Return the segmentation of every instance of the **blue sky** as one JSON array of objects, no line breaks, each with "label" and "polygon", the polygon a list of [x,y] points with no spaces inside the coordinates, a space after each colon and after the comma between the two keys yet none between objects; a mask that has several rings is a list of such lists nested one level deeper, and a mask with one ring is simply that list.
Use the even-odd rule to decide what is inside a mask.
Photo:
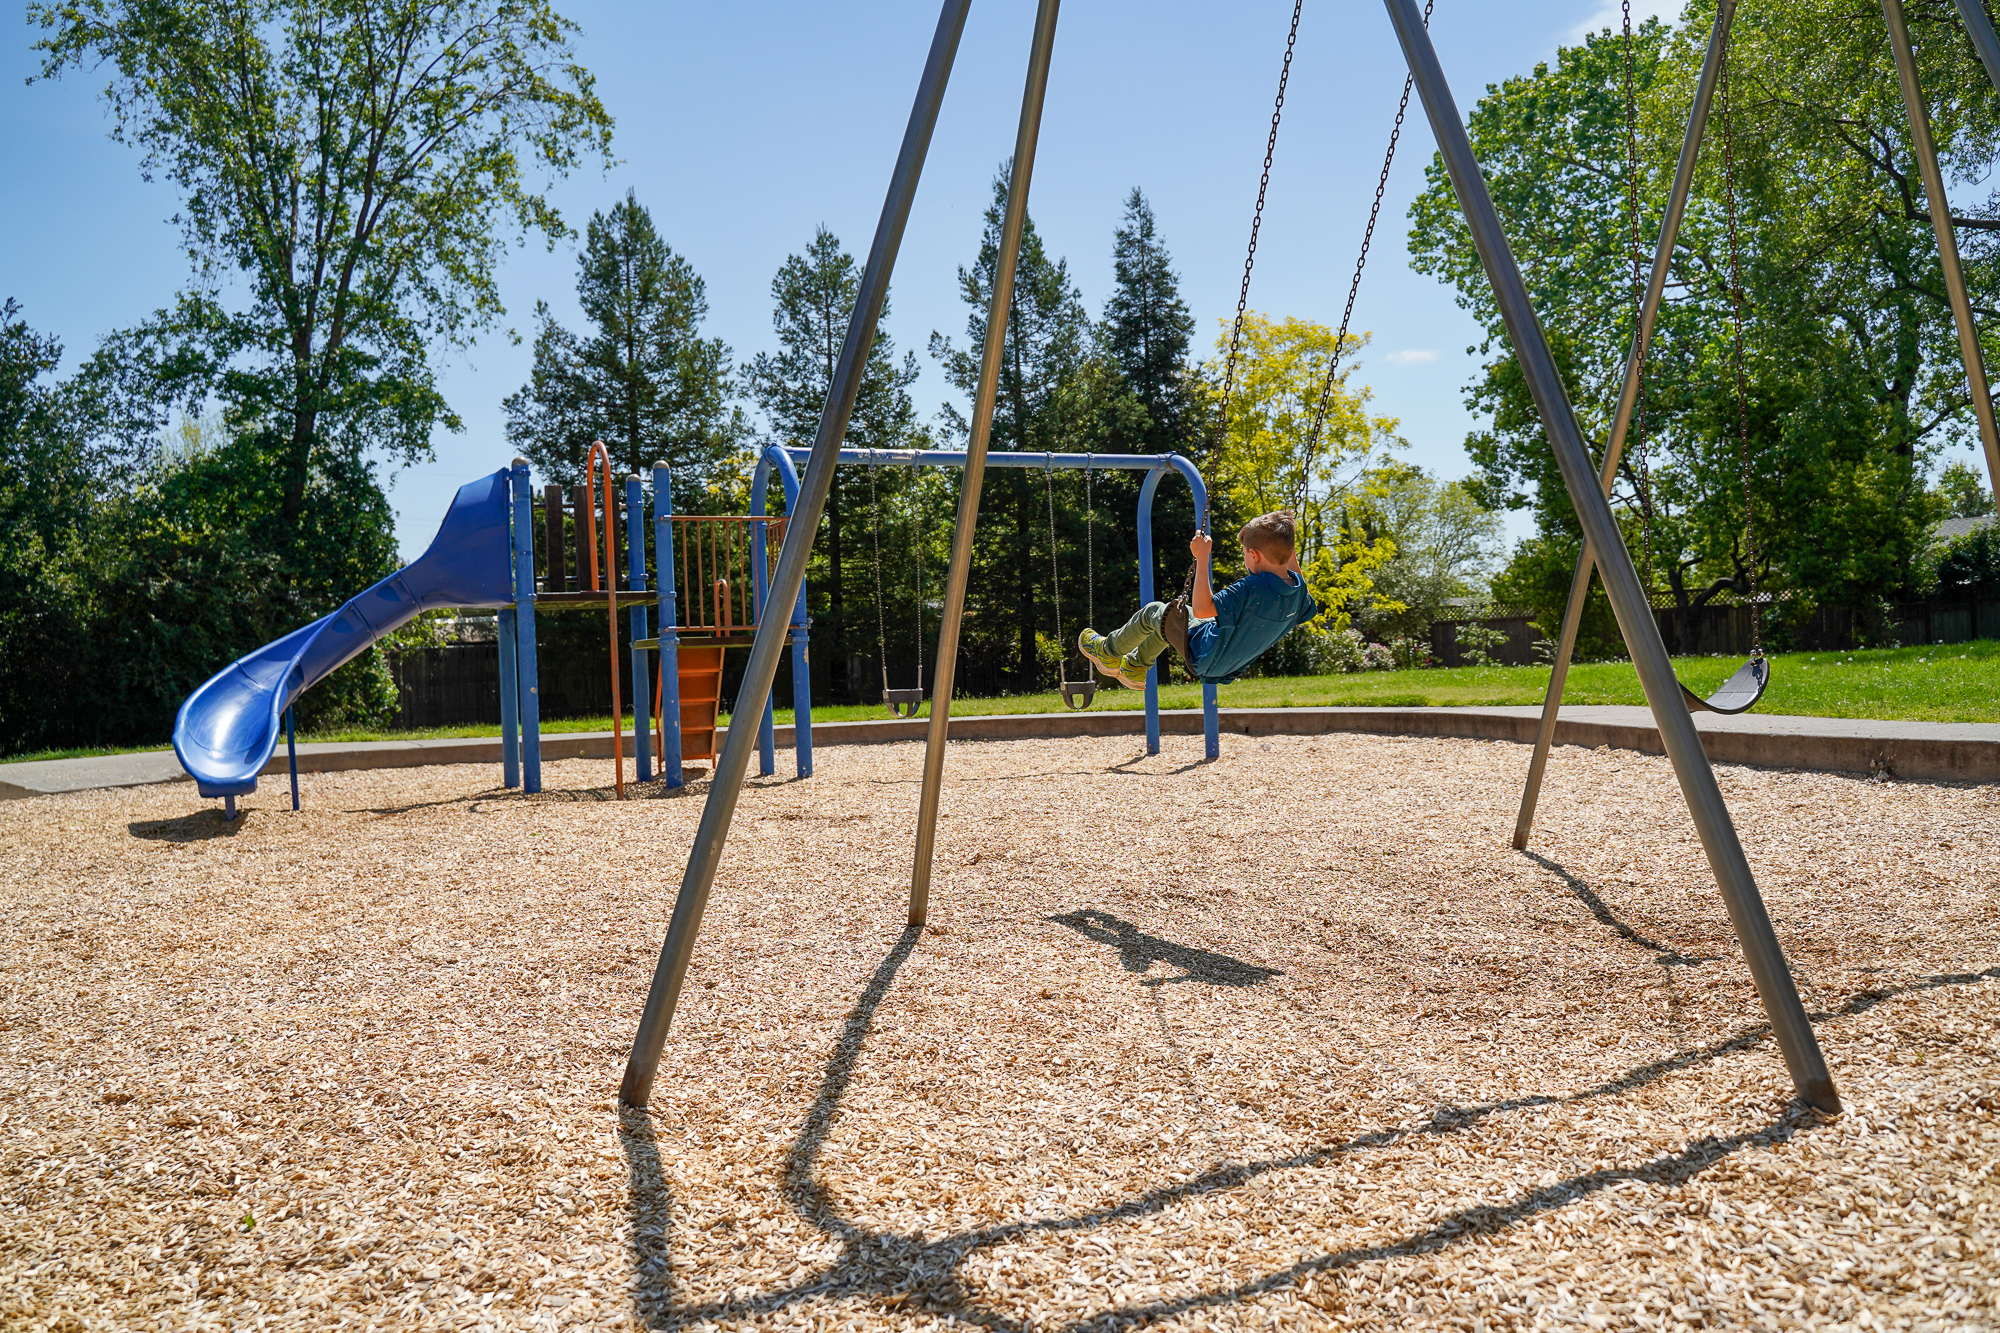
[{"label": "blue sky", "polygon": [[[567,0],[560,7],[583,27],[577,50],[617,123],[615,167],[576,173],[552,191],[573,227],[633,188],[667,238],[707,280],[712,323],[741,360],[772,345],[769,286],[775,268],[824,222],[856,253],[865,250],[936,16],[934,0],[736,5]],[[1168,0],[1071,0],[1059,28],[1031,211],[1052,253],[1065,257],[1093,313],[1109,292],[1111,235],[1131,186],[1147,191],[1206,341],[1233,307],[1290,3],[1266,0],[1217,5]],[[166,303],[187,278],[169,186],[142,181],[136,152],[110,141],[97,79],[78,76],[31,86],[33,30],[20,27],[0,58],[0,178],[11,183],[0,221],[0,297],[18,297],[32,326],[61,337],[71,367],[103,336]],[[1337,321],[1404,71],[1380,4],[1307,2],[1261,240],[1252,307],[1274,313]],[[1034,3],[1011,0],[975,6],[894,280],[889,332],[926,364],[918,401],[927,416],[953,394],[922,351],[934,328],[962,341],[966,318],[954,275],[974,254],[995,168],[1012,146]],[[1472,422],[1462,403],[1478,331],[1443,287],[1408,270],[1404,218],[1434,144],[1413,107],[1354,323],[1375,338],[1360,367],[1381,411],[1400,417],[1412,460],[1452,477],[1470,470],[1461,445]],[[468,428],[435,439],[435,459],[389,478],[405,554],[423,549],[457,486],[508,461],[499,401],[525,381],[531,349],[500,328],[468,353],[441,356],[444,390]],[[1617,22],[1617,5],[1595,0],[1438,0],[1433,31],[1463,109],[1491,82],[1528,69],[1589,27]],[[537,298],[575,325],[574,248],[515,247],[500,274],[509,327],[527,334]],[[1637,0],[1634,18],[1678,9],[1664,0]]]}]

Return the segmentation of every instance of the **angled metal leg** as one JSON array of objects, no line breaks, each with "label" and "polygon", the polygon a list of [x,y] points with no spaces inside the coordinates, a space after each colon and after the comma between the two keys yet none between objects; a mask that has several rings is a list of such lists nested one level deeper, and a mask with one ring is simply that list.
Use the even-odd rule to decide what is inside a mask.
[{"label": "angled metal leg", "polygon": [[[1938,245],[1948,298],[1953,312],[1969,388],[1996,500],[2000,504],[2000,435],[1951,220],[1949,201],[1942,178],[1901,0],[1881,0],[1907,109],[1913,144]],[[1961,8],[1978,44],[1981,31],[1986,39],[1979,52],[1991,71],[1995,67],[1987,52],[1994,40],[1990,24],[1975,23],[1973,11],[1979,0],[1961,0]]]},{"label": "angled metal leg", "polygon": [[1585,535],[1601,551],[1601,573],[1666,748],[1795,1087],[1805,1102],[1828,1113],[1840,1110],[1839,1099],[1667,655],[1666,648],[1607,501],[1598,488],[1587,449],[1557,367],[1519,271],[1415,0],[1385,0],[1467,223]]},{"label": "angled metal leg", "polygon": [[1059,0],[1040,0],[995,268],[983,354],[970,425],[965,466],[940,625],[913,863],[908,923],[922,926],[926,921],[953,684],[974,537],[999,374],[1059,6]]},{"label": "angled metal leg", "polygon": [[[855,306],[818,429],[801,495],[788,526],[770,596],[772,606],[789,607],[796,601],[834,475],[837,457],[865,370],[901,240],[971,0],[945,0],[864,271]],[[742,724],[728,729],[633,1045],[619,1095],[623,1104],[638,1107],[646,1104],[756,738],[756,728]],[[768,697],[789,628],[783,615],[762,616],[737,698],[737,718],[755,717]]]},{"label": "angled metal leg", "polygon": [[1977,53],[1996,89],[2000,91],[2000,38],[1996,38],[1994,27],[1984,9],[1982,0],[1957,0],[1957,5]]},{"label": "angled metal leg", "polygon": [[[1629,353],[1625,376],[1598,482],[1607,501],[1612,491],[1630,424],[1634,415],[1646,357],[1692,181],[1713,98],[1722,70],[1737,0],[1721,0],[1712,30],[1638,321]],[[1512,845],[1517,851],[1526,849],[1559,713],[1559,709],[1595,565],[1595,550],[1586,538],[1567,601]]]}]

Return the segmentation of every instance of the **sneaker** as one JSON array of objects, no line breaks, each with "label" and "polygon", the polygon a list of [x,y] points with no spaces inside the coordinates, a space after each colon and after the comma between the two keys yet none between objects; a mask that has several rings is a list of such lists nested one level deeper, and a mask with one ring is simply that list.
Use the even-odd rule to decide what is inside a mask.
[{"label": "sneaker", "polygon": [[1078,636],[1077,645],[1079,652],[1094,665],[1101,674],[1115,678],[1119,675],[1123,659],[1113,650],[1108,637],[1086,627]]},{"label": "sneaker", "polygon": [[1137,665],[1129,659],[1118,659],[1117,668],[1110,674],[1122,685],[1128,688],[1143,690],[1146,686],[1149,669]]}]

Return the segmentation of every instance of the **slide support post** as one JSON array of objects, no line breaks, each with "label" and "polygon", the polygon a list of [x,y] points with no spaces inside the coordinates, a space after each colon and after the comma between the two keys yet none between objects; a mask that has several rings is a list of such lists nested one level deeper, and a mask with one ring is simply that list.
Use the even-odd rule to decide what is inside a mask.
[{"label": "slide support post", "polygon": [[514,574],[518,716],[521,738],[522,789],[525,795],[542,791],[535,609],[535,572],[532,533],[534,516],[527,461],[518,457],[512,461],[510,491],[513,513],[512,531],[523,536],[514,547]]},{"label": "slide support post", "polygon": [[1586,539],[1599,550],[1600,572],[1659,731],[1797,1093],[1810,1106],[1830,1114],[1840,1111],[1840,1100],[1678,682],[1634,566],[1596,476],[1557,365],[1513,255],[1461,117],[1415,0],[1384,0],[1452,184]]},{"label": "slide support post", "polygon": [[294,713],[292,707],[287,707],[284,716],[286,734],[292,809],[296,812],[301,810],[294,722]]},{"label": "slide support post", "polygon": [[[517,612],[511,607],[501,607],[497,616],[497,638],[503,772],[503,787],[510,789],[520,786]],[[520,534],[514,532],[513,537],[518,541]]]}]

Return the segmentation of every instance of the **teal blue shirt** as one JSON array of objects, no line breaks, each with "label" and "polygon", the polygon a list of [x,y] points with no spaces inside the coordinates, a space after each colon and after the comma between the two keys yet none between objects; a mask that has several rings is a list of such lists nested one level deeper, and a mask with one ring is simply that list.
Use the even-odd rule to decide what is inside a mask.
[{"label": "teal blue shirt", "polygon": [[1315,617],[1321,610],[1308,593],[1302,578],[1295,582],[1267,571],[1242,578],[1214,594],[1216,618],[1191,622],[1188,648],[1194,660],[1194,673],[1204,681],[1230,682],[1295,626]]}]

